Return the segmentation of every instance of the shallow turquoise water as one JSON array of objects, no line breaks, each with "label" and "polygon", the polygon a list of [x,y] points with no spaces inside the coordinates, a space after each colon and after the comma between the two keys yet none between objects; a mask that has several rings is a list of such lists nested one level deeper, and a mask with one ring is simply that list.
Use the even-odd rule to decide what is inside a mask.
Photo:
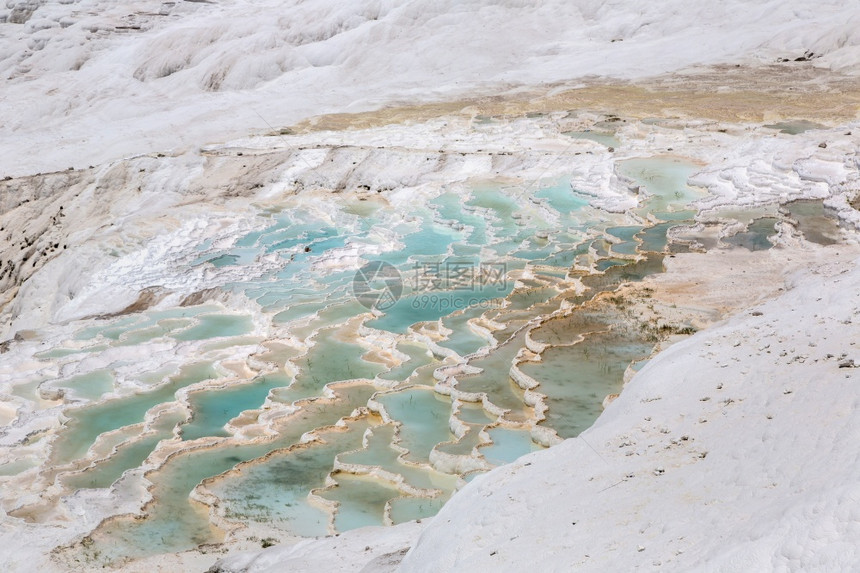
[{"label": "shallow turquoise water", "polygon": [[99,335],[109,339],[118,339],[121,334],[128,329],[126,328],[142,321],[143,317],[139,316],[130,316],[114,321],[109,328],[104,325],[95,325],[82,329],[76,333],[74,338],[77,340],[90,340]]},{"label": "shallow turquoise water", "polygon": [[389,501],[401,495],[394,486],[370,477],[348,474],[337,474],[335,478],[337,482],[337,486],[320,494],[324,498],[338,502],[338,509],[334,523],[337,531],[346,531],[367,526],[379,526],[384,524],[383,515],[385,504]]},{"label": "shallow turquoise water", "polygon": [[323,441],[300,448],[272,455],[263,463],[244,466],[240,474],[219,480],[210,489],[221,499],[228,519],[245,522],[249,521],[275,524],[290,534],[306,536],[320,536],[328,533],[328,513],[308,503],[308,495],[312,489],[324,486],[326,477],[331,470],[335,456],[342,451],[360,447],[363,433],[368,426],[366,420],[350,423],[349,431],[322,433]]},{"label": "shallow turquoise water", "polygon": [[779,219],[768,217],[764,217],[753,221],[747,226],[747,230],[723,239],[724,242],[753,251],[769,250],[774,245],[767,239],[776,234],[775,226]]},{"label": "shallow turquoise water", "polygon": [[58,386],[71,391],[75,396],[89,400],[96,400],[106,393],[113,389],[114,382],[114,378],[110,370],[98,370],[90,373],[73,376],[67,379],[54,383],[48,383],[54,386]]},{"label": "shallow turquoise water", "polygon": [[372,433],[367,440],[366,446],[358,451],[341,454],[338,459],[343,463],[356,464],[371,467],[377,467],[396,475],[403,476],[406,482],[415,487],[431,490],[440,490],[447,494],[453,493],[456,483],[455,476],[438,472],[426,465],[420,465],[400,462],[401,452],[392,447],[395,436],[395,426],[391,424],[384,424],[373,428]]},{"label": "shallow turquoise water", "polygon": [[0,476],[12,476],[17,475],[27,470],[37,466],[39,462],[35,459],[19,459],[21,460],[16,460],[0,465]]},{"label": "shallow turquoise water", "polygon": [[100,344],[78,348],[68,348],[58,347],[48,351],[35,353],[35,357],[41,359],[48,359],[63,358],[77,354],[93,352],[100,352],[109,347],[104,344]]},{"label": "shallow turquoise water", "polygon": [[588,252],[590,242],[584,242],[569,248],[563,249],[547,257],[540,262],[549,266],[556,267],[563,269],[572,267],[576,261],[576,258]]},{"label": "shallow turquoise water", "polygon": [[606,259],[598,261],[595,265],[595,268],[599,271],[604,271],[614,266],[621,266],[625,265],[630,261],[623,259]]},{"label": "shallow turquoise water", "polygon": [[397,345],[397,350],[409,356],[402,364],[380,374],[379,377],[387,380],[398,381],[404,381],[418,368],[435,362],[427,347],[419,343],[408,343],[404,342]]},{"label": "shallow turquoise water", "polygon": [[210,363],[198,363],[183,367],[179,374],[173,377],[165,384],[154,390],[137,394],[74,410],[68,413],[70,420],[67,425],[68,429],[60,434],[53,447],[53,455],[58,461],[67,462],[82,457],[100,434],[129,425],[142,422],[147,411],[157,405],[174,400],[174,393],[181,388],[203,380],[218,377]]},{"label": "shallow turquoise water", "polygon": [[[679,158],[667,156],[629,159],[619,163],[619,172],[631,178],[639,185],[644,186],[650,197],[643,207],[638,210],[641,215],[650,212],[663,214],[660,218],[665,220],[672,212],[682,210],[691,202],[705,196],[705,191],[688,186],[686,181],[699,169],[696,165]],[[684,214],[683,219],[690,218]]]},{"label": "shallow turquoise water", "polygon": [[675,225],[675,223],[661,223],[645,229],[638,235],[642,242],[640,249],[643,251],[658,252],[663,252],[667,246],[667,233],[669,229]]},{"label": "shallow turquoise water", "polygon": [[545,199],[554,210],[558,212],[562,220],[567,222],[578,221],[569,217],[588,207],[588,202],[587,198],[574,192],[571,188],[569,180],[563,179],[553,185],[548,185],[541,188],[533,195],[538,198]]},{"label": "shallow turquoise water", "polygon": [[316,343],[306,355],[295,360],[300,371],[293,382],[289,387],[272,390],[273,399],[280,402],[290,404],[298,400],[320,395],[326,385],[335,381],[358,379],[371,379],[386,369],[381,364],[368,362],[361,358],[367,351],[358,345],[345,342],[323,335],[318,335]]},{"label": "shallow turquoise water", "polygon": [[481,315],[485,310],[479,305],[477,305],[456,313],[446,316],[441,319],[442,324],[448,329],[452,331],[445,340],[440,342],[440,346],[453,350],[461,356],[466,356],[475,352],[489,343],[486,339],[473,331],[468,324],[469,320]]},{"label": "shallow turquoise water", "polygon": [[202,305],[194,307],[182,307],[158,311],[150,311],[136,315],[128,316],[95,324],[79,330],[73,337],[77,340],[93,340],[100,336],[109,340],[118,341],[124,335],[130,332],[143,330],[155,327],[162,321],[172,319],[193,318],[203,313],[218,311],[218,307],[211,305]]},{"label": "shallow turquoise water", "polygon": [[444,497],[436,498],[400,497],[390,501],[391,510],[390,515],[394,524],[404,523],[409,521],[431,517],[437,514],[448,498]]},{"label": "shallow turquoise water", "polygon": [[620,392],[624,371],[631,362],[648,357],[654,344],[635,337],[624,337],[612,332],[590,335],[582,342],[570,346],[554,347],[543,352],[541,363],[530,362],[520,365],[521,370],[539,382],[537,391],[546,395],[549,408],[546,421],[541,423],[556,430],[562,438],[573,438],[593,424],[602,411],[602,401],[607,394]]},{"label": "shallow turquoise water", "polygon": [[428,388],[418,387],[401,391],[382,395],[376,398],[385,408],[393,420],[403,423],[400,430],[400,446],[409,450],[406,459],[419,462],[428,462],[431,449],[437,444],[454,438],[447,425],[451,410],[451,402]]},{"label": "shallow turquoise water", "polygon": [[795,201],[786,205],[786,209],[790,217],[798,223],[798,228],[806,240],[822,245],[829,245],[837,243],[840,237],[839,223],[835,216],[825,208],[822,201]]},{"label": "shallow turquoise water", "polygon": [[637,253],[638,243],[633,237],[642,230],[643,226],[629,226],[611,227],[607,229],[607,233],[624,241],[621,243],[616,243],[611,246],[612,251],[619,254],[634,255]]},{"label": "shallow turquoise water", "polygon": [[583,131],[579,132],[567,132],[564,134],[575,139],[585,139],[594,141],[608,147],[615,148],[619,148],[621,144],[620,140],[612,133],[593,131]]},{"label": "shallow turquoise water", "polygon": [[474,306],[481,308],[485,307],[494,299],[505,296],[513,286],[507,284],[501,289],[494,287],[487,289],[460,289],[443,292],[430,292],[415,294],[402,298],[380,318],[372,320],[367,323],[370,327],[397,333],[405,333],[408,327],[417,322],[434,321],[455,311],[467,309]]},{"label": "shallow turquoise water", "polygon": [[[384,200],[346,202],[328,211],[287,205],[261,215],[253,229],[222,250],[203,240],[189,259],[209,272],[237,270],[266,255],[278,264],[222,287],[251,301],[247,311],[214,304],[153,310],[83,325],[73,337],[97,354],[110,345],[143,348],[181,343],[172,369],[183,368],[161,387],[101,404],[67,411],[71,419],[54,444],[53,460],[61,464],[83,457],[101,433],[140,423],[151,407],[174,400],[177,389],[217,375],[211,361],[246,359],[252,374],[231,376],[229,387],[195,391],[188,395],[189,420],[183,417],[138,439],[120,441],[115,457],[99,462],[91,471],[63,478],[67,487],[107,487],[128,469],[138,467],[179,421],[182,440],[228,436],[223,425],[245,412],[261,408],[269,396],[275,410],[308,399],[272,440],[259,443],[226,440],[215,448],[179,454],[150,476],[156,498],[143,520],[121,520],[103,526],[94,537],[107,556],[142,555],[185,549],[217,538],[204,513],[187,498],[196,484],[249,460],[258,461],[214,482],[229,517],[262,521],[305,536],[327,533],[329,515],[307,503],[308,491],[323,484],[337,454],[350,463],[376,465],[403,476],[412,486],[442,490],[440,498],[409,498],[382,479],[335,474],[339,486],[322,495],[341,504],[333,520],[338,531],[381,522],[387,504],[395,522],[432,515],[453,491],[458,476],[435,473],[427,467],[433,449],[468,457],[479,443],[479,431],[497,419],[478,404],[462,405],[460,417],[469,429],[459,441],[449,430],[452,400],[433,391],[433,370],[444,362],[428,353],[428,339],[465,357],[483,348],[489,355],[469,359],[482,373],[458,376],[457,390],[484,394],[494,406],[508,410],[502,418],[528,427],[535,414],[510,376],[511,364],[526,342],[523,327],[532,317],[586,301],[595,293],[661,270],[661,256],[653,255],[631,264],[626,257],[667,250],[667,230],[693,216],[686,204],[702,195],[685,184],[695,166],[664,157],[626,161],[624,169],[654,196],[636,211],[655,214],[662,222],[649,226],[629,224],[633,218],[592,209],[566,178],[521,188],[495,182],[472,183],[466,191],[449,191],[397,214]],[[597,417],[603,396],[617,389],[625,367],[651,348],[640,341],[610,338],[596,349],[589,345],[548,350],[541,362],[522,365],[549,396],[548,425],[563,435],[576,435]],[[305,432],[335,423],[384,389],[370,384],[336,388],[337,399],[324,398],[327,385],[349,379],[404,382],[417,386],[376,396],[400,429],[396,439],[391,425],[376,427],[365,449],[360,450],[363,430],[380,422],[350,422],[348,431],[326,434],[325,442],[258,460],[275,449],[293,447]],[[374,317],[352,297],[356,258],[340,263],[346,245],[362,254],[357,261],[384,260],[396,266],[403,280],[403,298]],[[490,428],[494,443],[478,451],[493,464],[507,463],[536,448],[527,429]],[[567,277],[575,263],[606,273],[582,276],[585,294],[572,293]],[[41,353],[43,360],[79,361],[85,352],[61,346]],[[291,351],[264,352],[249,335],[284,339]],[[467,321],[483,317],[482,325],[492,324],[494,342],[474,332]],[[409,359],[396,366],[388,345],[393,345]],[[409,450],[402,461],[392,442]]]},{"label": "shallow turquoise water", "polygon": [[468,427],[463,435],[455,441],[451,442],[438,444],[434,450],[448,454],[459,456],[473,456],[478,446],[481,442],[480,430],[482,426],[477,424]]},{"label": "shallow turquoise water", "polygon": [[194,340],[199,340],[220,337],[238,336],[249,332],[253,329],[253,324],[250,317],[237,315],[222,315],[209,314],[199,317],[199,323],[181,332],[175,336],[176,339],[185,341]]},{"label": "shallow turquoise water", "polygon": [[487,356],[470,361],[470,365],[483,370],[479,374],[458,376],[457,389],[464,392],[475,393],[485,393],[494,405],[509,411],[506,417],[516,420],[524,419],[525,415],[524,411],[526,407],[524,403],[523,392],[510,377],[510,370],[514,359],[524,345],[525,332],[523,329],[512,339]]},{"label": "shallow turquoise water", "polygon": [[145,437],[118,445],[116,454],[109,458],[96,464],[95,468],[82,473],[74,474],[63,479],[63,484],[68,487],[76,488],[107,488],[117,480],[126,470],[139,467],[156,447],[161,440],[172,438],[174,426],[184,419],[184,413],[180,412],[161,416],[153,428],[153,432]]},{"label": "shallow turquoise water", "polygon": [[442,194],[430,202],[437,210],[441,218],[450,221],[458,222],[466,228],[470,229],[470,233],[463,237],[465,243],[476,245],[486,244],[487,240],[486,230],[487,228],[487,222],[485,218],[477,214],[472,210],[465,210],[462,200],[462,196],[449,192]]},{"label": "shallow turquoise water", "polygon": [[496,417],[489,414],[484,410],[480,403],[462,402],[457,418],[466,423],[485,426],[495,421]]},{"label": "shallow turquoise water", "polygon": [[523,455],[543,448],[532,441],[529,431],[504,428],[495,428],[488,431],[493,444],[479,448],[482,454],[491,464],[498,465],[512,462]]},{"label": "shallow turquoise water", "polygon": [[244,411],[261,407],[271,390],[288,386],[293,381],[293,377],[283,374],[276,373],[263,376],[251,382],[222,389],[215,389],[191,393],[188,400],[192,413],[192,420],[181,428],[181,437],[186,441],[208,436],[225,436],[229,435],[223,428],[226,423]]},{"label": "shallow turquoise water", "polygon": [[245,461],[261,457],[272,451],[296,444],[305,432],[332,424],[350,413],[357,405],[365,403],[375,389],[369,386],[357,386],[342,392],[342,398],[323,407],[304,409],[293,416],[274,440],[260,443],[228,445],[213,449],[193,450],[174,457],[151,478],[155,486],[153,490],[155,501],[147,507],[147,518],[140,520],[123,519],[106,525],[94,538],[98,547],[107,559],[143,556],[166,552],[187,550],[199,544],[213,541],[214,533],[209,524],[206,511],[188,497],[193,488],[205,478],[216,476]]}]

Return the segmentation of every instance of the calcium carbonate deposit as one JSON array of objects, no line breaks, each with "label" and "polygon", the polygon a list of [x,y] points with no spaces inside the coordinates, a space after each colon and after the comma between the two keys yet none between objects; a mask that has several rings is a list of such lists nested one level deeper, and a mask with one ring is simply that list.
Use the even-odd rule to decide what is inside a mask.
[{"label": "calcium carbonate deposit", "polygon": [[567,2],[173,2],[9,2],[0,14],[0,377],[0,560],[4,571],[669,571],[853,571],[860,567],[860,374],[860,81],[860,10],[841,2]]}]

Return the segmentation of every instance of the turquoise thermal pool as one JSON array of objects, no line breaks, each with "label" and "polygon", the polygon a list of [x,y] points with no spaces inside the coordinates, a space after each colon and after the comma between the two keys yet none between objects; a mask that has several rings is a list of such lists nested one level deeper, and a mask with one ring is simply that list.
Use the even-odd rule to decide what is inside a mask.
[{"label": "turquoise thermal pool", "polygon": [[[215,542],[244,528],[274,536],[315,536],[430,517],[471,477],[582,432],[599,416],[605,396],[620,392],[628,366],[640,367],[652,352],[660,334],[609,308],[605,299],[621,285],[661,272],[663,258],[687,248],[671,229],[695,224],[701,191],[686,184],[699,167],[678,157],[633,158],[619,163],[619,175],[642,192],[639,206],[627,213],[598,210],[563,177],[528,188],[505,181],[478,181],[403,205],[375,197],[285,196],[224,237],[203,229],[177,265],[176,274],[203,273],[219,278],[218,286],[188,298],[114,316],[71,321],[64,336],[43,343],[33,358],[44,367],[13,387],[15,399],[63,408],[62,424],[50,439],[50,455],[37,472],[65,497],[81,489],[112,496],[133,482],[152,499],[140,502],[137,516],[117,515],[99,524],[83,541],[64,550],[105,564]],[[830,244],[840,232],[817,204],[799,203],[739,222],[739,232],[709,241],[716,248],[769,249],[782,221],[789,221],[815,243]],[[609,130],[567,134],[615,148],[619,141]],[[0,477],[31,471],[37,464],[30,459],[0,467]],[[25,505],[11,513],[28,519],[43,509]]]}]

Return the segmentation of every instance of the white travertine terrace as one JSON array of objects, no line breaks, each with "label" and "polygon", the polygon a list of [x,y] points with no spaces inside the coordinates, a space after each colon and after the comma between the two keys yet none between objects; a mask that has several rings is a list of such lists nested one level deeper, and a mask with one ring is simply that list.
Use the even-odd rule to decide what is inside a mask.
[{"label": "white travertine terrace", "polygon": [[[227,437],[206,437],[183,443],[175,428],[146,459],[108,488],[72,492],[55,478],[83,475],[81,469],[119,454],[115,439],[131,430],[119,428],[100,434],[82,458],[69,465],[50,466],[51,443],[79,398],[72,390],[61,398],[58,388],[71,377],[124,361],[113,389],[91,403],[159,387],[179,365],[195,357],[212,364],[219,376],[181,387],[168,405],[146,411],[138,438],[151,436],[165,409],[190,415],[192,398],[199,392],[247,383],[254,375],[279,371],[297,378],[323,327],[317,321],[330,307],[282,325],[273,325],[260,305],[243,294],[224,290],[230,283],[262,277],[281,268],[282,261],[265,252],[239,266],[190,265],[203,254],[234,246],[239,237],[264,228],[259,211],[290,201],[325,221],[349,225],[337,207],[339,199],[381,197],[392,209],[372,232],[378,243],[349,243],[311,257],[309,266],[321,276],[333,276],[383,252],[382,246],[401,249],[403,238],[391,230],[399,214],[448,190],[466,195],[472,182],[496,179],[526,189],[535,179],[567,177],[569,186],[626,225],[646,223],[640,214],[627,212],[650,194],[617,168],[623,160],[667,155],[683,158],[700,166],[689,182],[708,191],[698,204],[701,221],[721,209],[766,209],[801,199],[822,199],[849,228],[842,233],[840,262],[853,252],[860,221],[857,210],[860,127],[856,119],[793,136],[756,123],[670,121],[671,127],[632,119],[615,133],[622,144],[612,152],[591,140],[568,140],[563,132],[576,120],[585,130],[605,117],[596,113],[572,119],[562,112],[533,117],[500,118],[483,125],[475,114],[458,113],[438,119],[358,129],[310,131],[292,135],[256,135],[164,157],[141,155],[101,162],[92,169],[15,179],[8,231],[22,232],[52,219],[62,203],[68,226],[46,226],[45,240],[65,247],[39,258],[10,244],[3,255],[31,273],[18,284],[6,282],[0,322],[4,340],[22,332],[0,363],[4,432],[0,439],[3,463],[25,458],[35,466],[3,480],[11,492],[3,500],[10,548],[24,538],[35,538],[26,559],[46,561],[52,548],[72,543],[118,515],[140,514],[154,491],[146,476],[155,478],[165,462],[191,449],[215,450],[229,444],[267,444],[304,406],[336,402],[338,390],[365,385],[375,392],[365,405],[391,423],[378,396],[410,389],[380,377],[354,377],[323,386],[318,397],[284,404],[271,391],[257,410],[247,410],[224,424]],[[535,442],[548,446],[562,441],[553,428],[541,424],[547,408],[540,386],[518,367],[553,347],[530,339],[531,330],[552,316],[569,314],[574,308],[565,301],[546,316],[524,320],[523,343],[535,356],[519,352],[505,369],[523,392],[523,420],[504,419],[509,411],[484,392],[457,389],[478,369],[468,363],[489,352],[463,356],[441,345],[449,333],[442,324],[426,323],[397,336],[365,324],[369,315],[338,325],[336,335],[361,348],[363,358],[387,368],[401,365],[404,355],[396,346],[404,339],[423,343],[442,365],[427,377],[435,393],[478,404],[493,421],[482,425],[468,454],[431,449],[426,465],[469,477],[491,465],[480,452],[490,441],[487,428],[527,429]],[[198,294],[218,307],[218,315],[250,317],[249,342],[222,349],[196,340],[175,342],[162,336],[141,347],[110,346],[87,360],[59,356],[46,363],[36,353],[52,347],[83,349],[84,342],[72,340],[80,327],[100,324],[96,316],[123,312],[154,285],[161,285],[152,309],[171,308]],[[834,249],[811,246],[785,216],[774,239],[786,270],[837,259]],[[457,567],[422,557],[443,547],[460,547],[451,553],[470,567],[492,568],[492,560],[446,538],[441,525],[428,529],[404,567]],[[397,486],[403,494],[433,498],[431,490],[404,484],[401,474],[370,466],[335,462],[332,469],[345,474],[370,475]],[[468,319],[468,330],[490,342],[505,328],[509,304],[494,314]],[[624,390],[595,429],[628,423],[640,414]],[[512,476],[510,467],[469,486],[443,515],[451,514],[499,476]],[[656,385],[662,377],[659,355],[627,388]],[[295,349],[295,357],[277,363],[259,358],[273,340]],[[523,191],[516,201],[553,224],[559,215]],[[504,530],[509,514],[502,513],[498,525],[467,522],[473,506],[456,515],[467,531]],[[139,374],[166,364],[176,367],[148,387],[138,382]],[[585,273],[600,256],[594,243],[570,267]],[[19,154],[43,140],[23,123],[13,130],[27,140],[13,152]],[[456,439],[467,435],[468,426],[454,408],[446,423]],[[380,541],[413,539],[418,528],[411,525],[379,535]],[[76,158],[65,143],[32,164]],[[747,227],[726,217],[716,234],[718,242]],[[210,509],[213,523],[238,540],[236,523]],[[219,502],[203,481],[191,496],[212,508]],[[328,510],[332,529],[337,509],[320,488],[310,498]],[[698,410],[692,396],[678,392],[675,414]],[[570,472],[553,449],[545,456],[561,476]],[[560,452],[592,455],[578,441],[562,443]],[[296,447],[305,447],[327,426],[309,428]],[[557,281],[576,294],[585,292],[574,276]],[[63,130],[74,132],[91,120],[76,115]],[[516,497],[540,489],[533,480],[517,486]],[[14,391],[36,381],[35,397],[23,398]],[[490,218],[490,208],[474,207],[470,212]],[[821,286],[798,287],[811,298]],[[780,399],[763,391],[749,400]],[[653,450],[665,445],[648,430]],[[267,461],[257,457],[237,467],[249,467]],[[197,317],[176,332],[201,325]],[[727,273],[718,264],[702,272]],[[833,293],[831,298],[848,308],[852,305]],[[461,232],[466,226],[437,220]],[[673,460],[659,462],[669,475]],[[763,332],[760,345],[774,344]],[[392,522],[390,502],[383,519]],[[527,270],[517,280],[535,279]],[[608,523],[594,531],[613,532]],[[16,78],[12,95],[23,89]],[[511,220],[527,225],[520,213]],[[726,479],[748,479],[738,472]],[[533,510],[540,498],[524,504]],[[582,494],[594,493],[582,482]]]}]

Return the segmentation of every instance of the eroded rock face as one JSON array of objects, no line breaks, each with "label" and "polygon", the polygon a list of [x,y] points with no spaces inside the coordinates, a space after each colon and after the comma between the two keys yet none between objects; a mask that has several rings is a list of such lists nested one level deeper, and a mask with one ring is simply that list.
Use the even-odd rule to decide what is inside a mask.
[{"label": "eroded rock face", "polygon": [[[5,293],[0,299],[0,315],[11,301],[11,294],[50,260],[57,256],[68,247],[68,228],[64,202],[74,203],[74,198],[93,181],[92,173],[72,171],[11,179],[0,182],[0,274],[0,292]],[[71,227],[81,226],[79,222]]]}]

